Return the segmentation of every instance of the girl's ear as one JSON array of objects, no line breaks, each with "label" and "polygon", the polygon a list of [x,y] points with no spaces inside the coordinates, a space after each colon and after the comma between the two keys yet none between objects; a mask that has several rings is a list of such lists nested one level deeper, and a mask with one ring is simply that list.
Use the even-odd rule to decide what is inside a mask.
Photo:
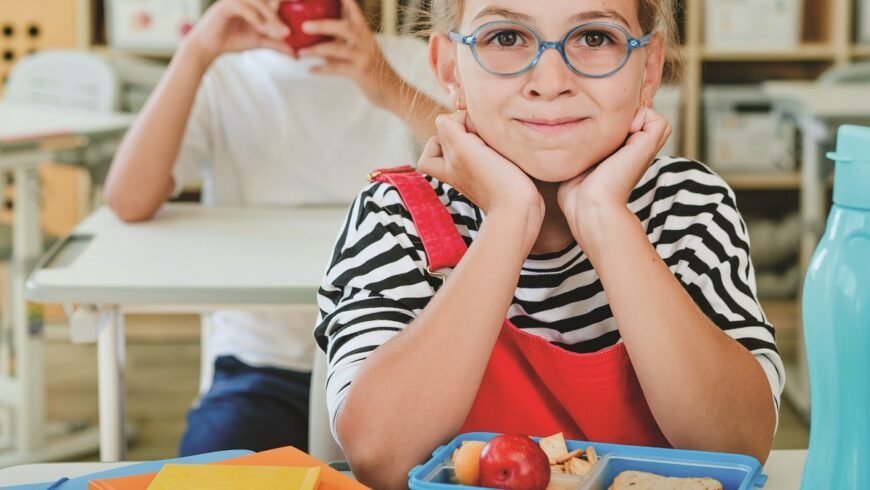
[{"label": "girl's ear", "polygon": [[429,60],[430,66],[439,83],[449,96],[451,106],[458,110],[465,110],[464,93],[458,73],[456,59],[456,51],[455,46],[445,34],[441,33],[437,33],[430,36],[429,47]]},{"label": "girl's ear", "polygon": [[655,95],[660,85],[663,74],[665,59],[664,38],[660,33],[656,33],[653,37],[646,49],[647,55],[645,61],[643,78],[640,97],[640,103],[641,107],[652,107]]}]

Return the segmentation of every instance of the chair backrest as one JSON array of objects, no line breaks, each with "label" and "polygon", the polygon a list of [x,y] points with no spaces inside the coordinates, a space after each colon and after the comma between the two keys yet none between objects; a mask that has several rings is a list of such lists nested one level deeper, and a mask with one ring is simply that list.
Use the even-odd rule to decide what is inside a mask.
[{"label": "chair backrest", "polygon": [[829,69],[823,73],[818,78],[818,83],[823,84],[850,83],[870,83],[870,61],[863,61],[835,67]]},{"label": "chair backrest", "polygon": [[119,106],[119,82],[111,65],[98,55],[79,51],[42,51],[21,60],[11,72],[6,90],[6,99],[56,108],[73,109],[100,112],[117,111]]},{"label": "chair backrest", "polygon": [[309,453],[322,462],[343,461],[345,456],[341,448],[332,436],[329,420],[325,389],[327,374],[327,358],[323,351],[317,348],[315,354],[314,362],[312,370],[309,407]]}]

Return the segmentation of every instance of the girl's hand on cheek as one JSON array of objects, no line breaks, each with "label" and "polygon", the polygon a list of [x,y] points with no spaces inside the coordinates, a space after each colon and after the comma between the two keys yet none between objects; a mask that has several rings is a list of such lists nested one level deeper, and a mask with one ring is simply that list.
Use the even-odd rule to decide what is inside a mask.
[{"label": "girl's hand on cheek", "polygon": [[423,172],[451,185],[470,199],[488,215],[496,210],[520,207],[534,209],[543,219],[543,199],[532,181],[520,168],[490,147],[475,132],[466,111],[458,111],[452,114],[439,116],[436,122],[438,134],[429,141],[419,163],[419,169]]},{"label": "girl's hand on cheek", "polygon": [[670,124],[666,119],[649,108],[641,107],[637,112],[631,124],[628,137],[624,145],[604,161],[575,178],[561,184],[558,193],[558,202],[578,240],[583,233],[584,222],[588,224],[598,222],[598,220],[589,219],[589,213],[594,213],[599,216],[604,212],[625,210],[631,193],[657,154],[665,144],[672,131]]}]

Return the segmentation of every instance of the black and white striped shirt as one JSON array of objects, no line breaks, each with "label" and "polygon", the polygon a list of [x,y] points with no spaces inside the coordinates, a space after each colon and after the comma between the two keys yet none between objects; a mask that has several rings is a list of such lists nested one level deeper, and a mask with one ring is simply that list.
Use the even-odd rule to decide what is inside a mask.
[{"label": "black and white striped shirt", "polygon": [[[737,210],[734,193],[722,179],[701,163],[685,159],[659,158],[652,164],[630,196],[628,205],[642,223],[650,242],[697,304],[721,329],[753,353],[768,377],[777,409],[784,382],[784,368],[776,347],[774,332],[757,301],[754,273],[750,258],[746,227]],[[327,401],[334,430],[335,416],[347,395],[358,369],[374,349],[391,339],[420,314],[441,284],[440,278],[427,273],[427,259],[413,221],[395,186],[376,182],[363,190],[353,204],[338,239],[317,298],[320,310],[315,336],[328,357]],[[507,316],[516,326],[573,352],[584,353],[598,351],[622,341],[599,277],[580,247],[574,244],[558,252],[527,257]],[[482,221],[481,210],[447,184],[426,177],[453,219],[467,245],[475,239]]]}]

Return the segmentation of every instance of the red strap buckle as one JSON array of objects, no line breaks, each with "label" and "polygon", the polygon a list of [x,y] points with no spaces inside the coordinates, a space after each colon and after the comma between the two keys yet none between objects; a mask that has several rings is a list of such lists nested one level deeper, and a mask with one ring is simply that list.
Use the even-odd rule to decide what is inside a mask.
[{"label": "red strap buckle", "polygon": [[397,167],[377,169],[367,175],[367,179],[371,182],[373,182],[378,179],[381,175],[385,174],[406,173],[412,172],[416,172],[416,170],[413,166],[407,165]]}]

